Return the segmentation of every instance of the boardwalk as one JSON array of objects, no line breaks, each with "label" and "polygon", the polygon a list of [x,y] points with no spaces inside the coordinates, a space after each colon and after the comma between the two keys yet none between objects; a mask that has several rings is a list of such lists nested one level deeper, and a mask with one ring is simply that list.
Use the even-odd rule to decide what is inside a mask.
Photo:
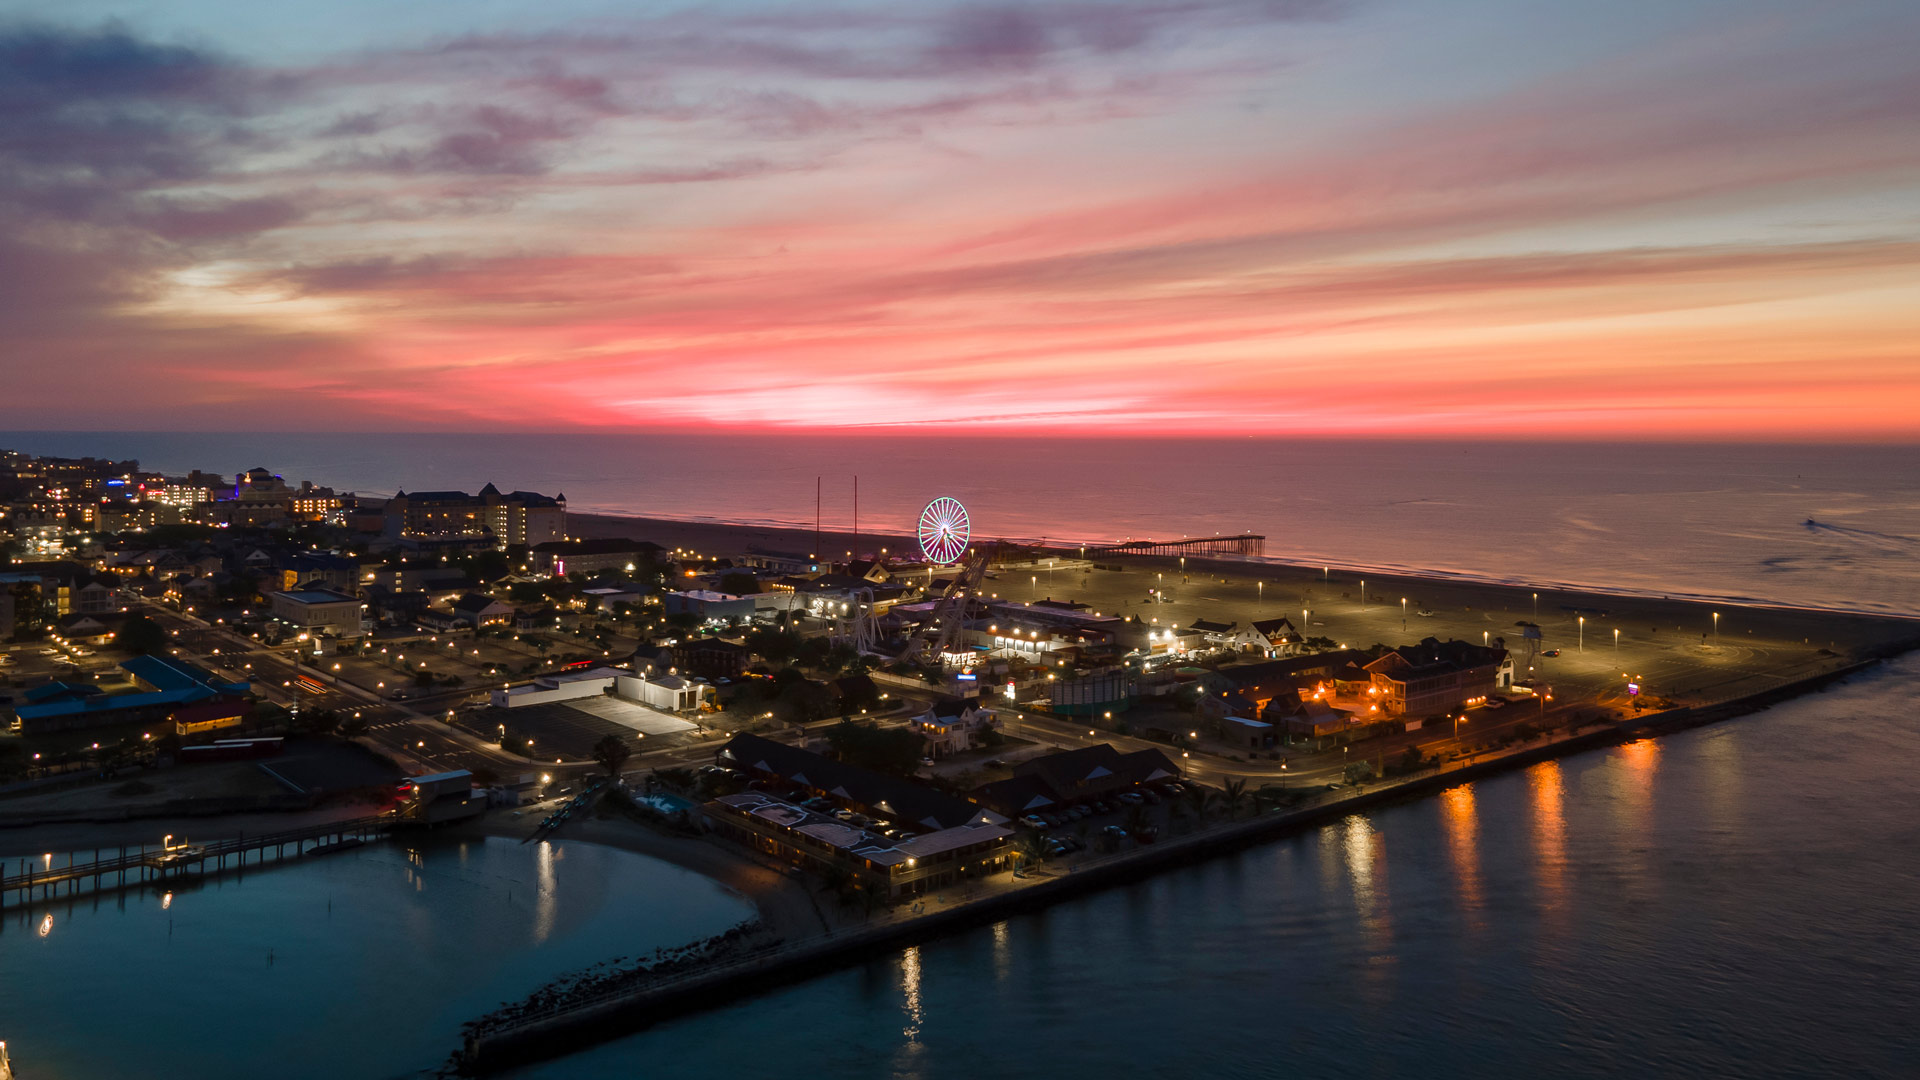
[{"label": "boardwalk", "polygon": [[202,878],[227,871],[328,852],[382,838],[398,821],[390,814],[313,825],[254,837],[240,837],[200,844],[180,844],[171,848],[142,845],[131,850],[123,845],[113,856],[97,850],[95,860],[60,866],[34,859],[23,860],[9,874],[0,866],[0,910],[85,892],[101,893],[184,877]]}]

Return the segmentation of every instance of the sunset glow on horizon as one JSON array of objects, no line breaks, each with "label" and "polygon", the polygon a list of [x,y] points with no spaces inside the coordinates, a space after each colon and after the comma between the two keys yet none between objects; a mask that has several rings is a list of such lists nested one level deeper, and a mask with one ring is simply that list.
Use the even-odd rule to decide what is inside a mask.
[{"label": "sunset glow on horizon", "polygon": [[638,5],[566,0],[539,5],[337,3],[298,10],[193,0],[147,5],[75,0],[51,23],[18,4],[0,25],[0,348],[6,356],[0,427],[220,426],[363,430],[901,429],[1170,434],[1915,440],[1920,427],[1920,7],[1738,2],[1584,4],[1153,0],[1147,3]]}]

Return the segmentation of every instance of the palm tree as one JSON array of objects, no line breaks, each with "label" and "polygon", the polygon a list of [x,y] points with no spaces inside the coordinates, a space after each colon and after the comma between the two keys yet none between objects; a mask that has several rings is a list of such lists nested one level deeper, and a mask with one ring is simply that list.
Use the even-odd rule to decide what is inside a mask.
[{"label": "palm tree", "polygon": [[1244,778],[1233,778],[1225,781],[1223,801],[1230,819],[1237,817],[1240,810],[1247,802],[1246,786],[1247,782]]},{"label": "palm tree", "polygon": [[1135,805],[1130,808],[1125,816],[1123,826],[1129,834],[1137,840],[1141,832],[1151,827],[1151,818],[1143,805]]}]

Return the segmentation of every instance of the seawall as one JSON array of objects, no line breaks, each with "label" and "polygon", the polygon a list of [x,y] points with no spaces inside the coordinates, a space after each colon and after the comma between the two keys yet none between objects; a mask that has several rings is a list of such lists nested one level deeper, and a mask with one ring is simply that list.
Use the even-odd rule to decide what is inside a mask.
[{"label": "seawall", "polygon": [[892,923],[805,941],[765,954],[740,958],[561,1011],[470,1034],[457,1058],[461,1072],[473,1076],[573,1052],[584,1046],[629,1034],[664,1019],[721,1006],[875,957],[1208,859],[1374,807],[1424,797],[1443,789],[1561,756],[1696,727],[1755,712],[1824,687],[1882,662],[1878,656],[1756,693],[1704,706],[1684,707],[1630,719],[1555,740],[1535,740],[1469,763],[1457,763],[1374,784],[1352,794],[1311,807],[1262,813],[1085,864],[1074,871]]}]

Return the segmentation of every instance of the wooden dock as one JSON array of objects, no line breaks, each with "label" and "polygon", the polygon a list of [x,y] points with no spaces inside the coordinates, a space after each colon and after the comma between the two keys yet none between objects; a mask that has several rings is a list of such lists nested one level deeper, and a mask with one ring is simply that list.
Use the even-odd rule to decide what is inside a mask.
[{"label": "wooden dock", "polygon": [[184,878],[206,878],[223,872],[332,852],[381,838],[400,822],[394,815],[379,815],[314,825],[251,837],[245,836],[197,844],[120,846],[115,854],[98,848],[92,861],[53,865],[54,859],[22,859],[12,868],[0,866],[0,909],[25,906],[83,892],[102,893]]}]

